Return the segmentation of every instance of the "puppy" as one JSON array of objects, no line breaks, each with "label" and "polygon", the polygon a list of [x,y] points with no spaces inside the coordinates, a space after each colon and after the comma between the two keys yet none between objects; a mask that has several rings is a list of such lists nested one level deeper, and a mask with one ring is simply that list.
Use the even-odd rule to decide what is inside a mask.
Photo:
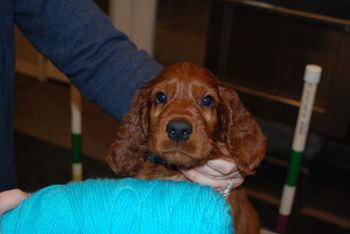
[{"label": "puppy", "polygon": [[[117,132],[115,141],[112,145],[107,160],[113,171],[120,177],[132,176],[145,179],[155,178],[180,180],[185,178],[177,169],[182,168],[187,169],[204,165],[208,160],[222,158],[235,161],[241,174],[245,176],[253,174],[256,168],[260,163],[265,153],[266,139],[257,123],[251,115],[242,105],[236,92],[220,82],[216,76],[201,66],[190,63],[178,63],[165,68],[158,77],[139,90],[133,100],[131,108]],[[242,188],[240,187],[233,190],[226,200],[231,204],[234,220],[234,228],[236,234],[253,234],[261,232],[258,215],[248,200]],[[228,151],[230,156],[223,156],[223,151]]]}]

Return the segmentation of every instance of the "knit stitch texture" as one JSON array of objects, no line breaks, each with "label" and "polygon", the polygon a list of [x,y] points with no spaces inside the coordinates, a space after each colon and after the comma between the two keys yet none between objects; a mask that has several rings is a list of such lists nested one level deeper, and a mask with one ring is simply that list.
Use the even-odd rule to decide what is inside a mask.
[{"label": "knit stitch texture", "polygon": [[53,185],[36,192],[23,202],[15,209],[4,214],[1,221],[2,234],[15,233],[118,233],[138,234],[143,233],[213,233],[217,234],[224,233],[232,233],[232,219],[230,213],[230,207],[222,196],[208,187],[184,181],[180,182],[159,180],[141,180],[129,178],[120,180],[106,179],[92,179],[81,182],[73,182],[66,185]]}]

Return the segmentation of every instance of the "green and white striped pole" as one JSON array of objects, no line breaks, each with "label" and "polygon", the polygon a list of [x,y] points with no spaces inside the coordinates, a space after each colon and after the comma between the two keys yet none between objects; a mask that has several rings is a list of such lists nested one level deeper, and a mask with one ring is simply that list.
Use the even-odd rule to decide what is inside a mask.
[{"label": "green and white striped pole", "polygon": [[82,108],[82,99],[78,91],[75,87],[71,85],[70,91],[71,95],[71,130],[72,152],[72,180],[75,181],[81,181],[82,179],[82,172],[81,151],[81,142],[82,122],[81,120],[82,116],[81,112]]},{"label": "green and white striped pole", "polygon": [[295,194],[299,170],[308,132],[310,120],[311,118],[314,100],[316,95],[317,86],[320,80],[322,70],[321,66],[310,64],[306,66],[304,77],[304,86],[302,95],[301,104],[299,110],[297,122],[295,130],[290,161],[286,180],[283,191],[279,212],[276,229],[277,233],[286,233],[287,229],[288,219],[291,212]]}]

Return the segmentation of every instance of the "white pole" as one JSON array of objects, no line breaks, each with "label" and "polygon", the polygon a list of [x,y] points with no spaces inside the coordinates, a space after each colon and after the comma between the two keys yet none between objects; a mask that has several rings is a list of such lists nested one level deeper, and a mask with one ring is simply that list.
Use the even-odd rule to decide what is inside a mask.
[{"label": "white pole", "polygon": [[288,173],[284,187],[280,206],[278,219],[276,229],[277,233],[286,233],[287,229],[288,219],[291,212],[295,194],[300,165],[308,133],[310,120],[311,118],[314,101],[316,94],[317,86],[320,80],[322,69],[319,65],[308,64],[306,68],[304,76],[304,86],[298,115],[297,122],[295,129],[293,142],[290,162],[289,163]]},{"label": "white pole", "polygon": [[70,85],[71,101],[71,128],[72,150],[72,179],[75,181],[81,181],[83,176],[82,167],[81,154],[81,148],[82,148],[81,144],[82,122],[82,98],[77,89],[72,85]]}]

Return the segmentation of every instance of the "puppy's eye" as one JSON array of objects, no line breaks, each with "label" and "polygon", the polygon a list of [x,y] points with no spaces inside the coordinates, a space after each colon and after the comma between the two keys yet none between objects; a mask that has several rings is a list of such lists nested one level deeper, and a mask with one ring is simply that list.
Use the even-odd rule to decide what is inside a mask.
[{"label": "puppy's eye", "polygon": [[212,105],[214,101],[213,97],[209,95],[206,95],[208,96],[204,96],[201,101],[201,102],[204,106],[208,106],[208,107]]},{"label": "puppy's eye", "polygon": [[158,92],[155,97],[156,101],[158,104],[163,103],[167,100],[167,97],[165,93],[163,92]]}]

